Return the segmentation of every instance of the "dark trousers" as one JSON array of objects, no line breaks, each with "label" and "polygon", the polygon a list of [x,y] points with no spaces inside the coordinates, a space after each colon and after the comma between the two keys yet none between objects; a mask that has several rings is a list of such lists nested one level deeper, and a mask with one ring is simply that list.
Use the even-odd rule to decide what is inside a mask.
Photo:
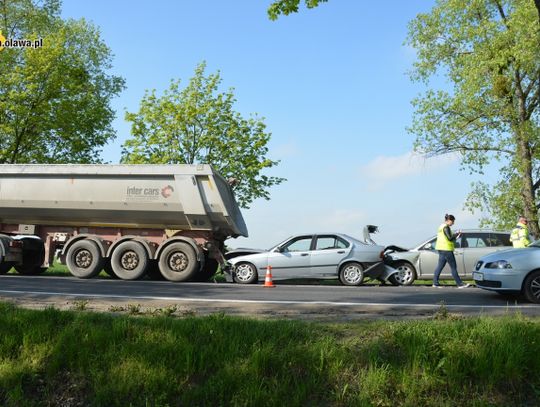
[{"label": "dark trousers", "polygon": [[433,282],[434,286],[439,284],[439,278],[442,270],[447,263],[449,264],[453,278],[458,286],[463,285],[463,283],[459,275],[458,275],[455,257],[453,251],[438,250],[439,256],[438,264],[434,273],[434,277]]}]

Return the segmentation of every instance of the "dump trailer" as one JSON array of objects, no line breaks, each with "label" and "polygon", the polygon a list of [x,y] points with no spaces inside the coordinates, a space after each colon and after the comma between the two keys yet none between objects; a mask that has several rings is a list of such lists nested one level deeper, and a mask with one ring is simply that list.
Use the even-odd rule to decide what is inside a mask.
[{"label": "dump trailer", "polygon": [[229,272],[223,253],[225,239],[249,235],[238,205],[228,182],[209,165],[0,165],[0,273],[6,273],[13,267],[21,274],[33,275],[46,271],[56,255],[73,275],[82,278],[92,278],[104,270],[111,276],[127,280],[139,279],[148,274],[152,277],[162,277],[171,281],[206,281],[214,274],[219,263],[225,272]]}]

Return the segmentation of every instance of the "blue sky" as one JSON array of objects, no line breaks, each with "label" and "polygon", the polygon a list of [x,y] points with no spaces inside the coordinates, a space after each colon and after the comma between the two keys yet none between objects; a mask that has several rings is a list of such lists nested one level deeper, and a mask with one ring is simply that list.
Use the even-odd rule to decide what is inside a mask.
[{"label": "blue sky", "polygon": [[[425,87],[411,82],[407,74],[415,57],[414,50],[404,45],[408,22],[421,12],[428,12],[435,2],[428,0],[391,0],[384,2],[332,0],[317,7],[271,22],[265,12],[272,0],[157,0],[150,2],[135,0],[95,1],[63,0],[63,18],[88,19],[100,29],[102,38],[114,54],[112,72],[125,78],[127,89],[112,102],[118,116],[114,123],[118,138],[104,149],[102,158],[111,163],[119,162],[122,143],[130,136],[130,127],[124,120],[124,111],[137,111],[145,89],[156,89],[160,95],[173,78],[187,83],[199,61],[207,61],[207,73],[221,71],[224,89],[233,88],[237,99],[236,110],[248,117],[252,112],[264,117],[268,132],[272,133],[269,156],[282,163],[267,174],[285,177],[289,181],[271,189],[271,201],[257,200],[243,212],[251,237],[227,241],[230,247],[268,247],[295,233],[337,231],[361,237],[364,224],[377,224],[381,232],[374,237],[378,243],[411,246],[434,234],[446,212],[456,215],[456,228],[477,227],[480,214],[471,214],[462,210],[471,182],[479,178],[459,169],[459,159],[449,156],[426,159],[412,155],[413,136],[405,131],[411,123],[413,110],[410,101]],[[483,177],[492,180],[497,175],[488,173]],[[439,78],[437,85],[445,85]]]}]

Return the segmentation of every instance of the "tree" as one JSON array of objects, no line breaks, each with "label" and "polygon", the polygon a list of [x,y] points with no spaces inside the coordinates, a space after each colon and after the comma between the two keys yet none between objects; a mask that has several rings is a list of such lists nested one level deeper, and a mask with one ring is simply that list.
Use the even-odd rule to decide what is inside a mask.
[{"label": "tree", "polygon": [[416,135],[415,150],[431,156],[456,152],[460,155],[462,167],[481,174],[486,165],[495,158],[502,165],[500,182],[493,186],[481,182],[475,185],[466,205],[470,208],[482,208],[490,211],[493,220],[486,223],[508,226],[514,223],[518,214],[522,213],[529,219],[532,233],[539,237],[538,212],[538,192],[540,185],[540,129],[539,125],[540,85],[540,26],[534,1],[528,0],[439,0],[429,13],[419,15],[410,23],[408,41],[417,51],[417,61],[411,74],[413,80],[426,82],[435,74],[444,74],[452,90],[428,90],[413,101],[415,112],[410,132]]},{"label": "tree", "polygon": [[265,132],[266,127],[262,119],[256,117],[244,118],[232,109],[235,101],[232,88],[228,92],[218,93],[221,78],[219,72],[205,76],[206,63],[200,63],[195,70],[195,74],[184,89],[180,89],[180,80],[172,81],[169,88],[162,97],[157,97],[155,90],[145,93],[137,113],[126,113],[126,120],[132,123],[131,131],[132,137],[123,144],[122,162],[127,163],[191,164],[200,163],[212,164],[225,178],[236,180],[233,185],[239,204],[243,207],[248,207],[253,200],[260,197],[269,199],[268,187],[282,183],[285,179],[263,175],[262,170],[276,166],[278,162],[266,158],[270,133]]},{"label": "tree", "polygon": [[[275,20],[281,15],[287,15],[298,12],[299,6],[301,0],[275,0],[269,7],[267,11],[268,15],[271,20]],[[304,0],[306,7],[310,9],[317,7],[321,3],[329,1],[327,0]]]},{"label": "tree", "polygon": [[111,52],[100,38],[98,29],[83,20],[71,20],[65,21],[60,18],[60,2],[53,0],[0,0],[0,30],[7,39],[42,39],[42,48],[0,48],[0,142],[0,163],[86,163],[99,161],[100,148],[115,136],[111,124],[115,114],[109,104],[112,97],[116,96],[124,87],[124,79],[105,73],[110,68]]}]

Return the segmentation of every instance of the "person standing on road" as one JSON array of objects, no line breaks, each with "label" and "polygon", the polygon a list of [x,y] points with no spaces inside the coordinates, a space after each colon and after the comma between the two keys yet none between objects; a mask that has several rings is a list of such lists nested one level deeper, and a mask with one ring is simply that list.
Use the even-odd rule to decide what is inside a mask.
[{"label": "person standing on road", "polygon": [[456,235],[453,235],[450,227],[454,224],[455,218],[453,215],[445,214],[445,222],[441,224],[438,230],[436,244],[435,248],[439,254],[438,264],[434,273],[433,287],[441,287],[439,284],[439,278],[442,270],[447,262],[451,269],[452,275],[459,289],[460,288],[465,288],[470,286],[470,284],[464,284],[458,273],[454,254],[455,240],[462,235],[460,230]]},{"label": "person standing on road", "polygon": [[528,227],[527,225],[528,223],[527,219],[523,216],[520,216],[517,223],[516,227],[512,230],[510,239],[511,239],[514,248],[524,248],[530,245],[530,237]]}]

